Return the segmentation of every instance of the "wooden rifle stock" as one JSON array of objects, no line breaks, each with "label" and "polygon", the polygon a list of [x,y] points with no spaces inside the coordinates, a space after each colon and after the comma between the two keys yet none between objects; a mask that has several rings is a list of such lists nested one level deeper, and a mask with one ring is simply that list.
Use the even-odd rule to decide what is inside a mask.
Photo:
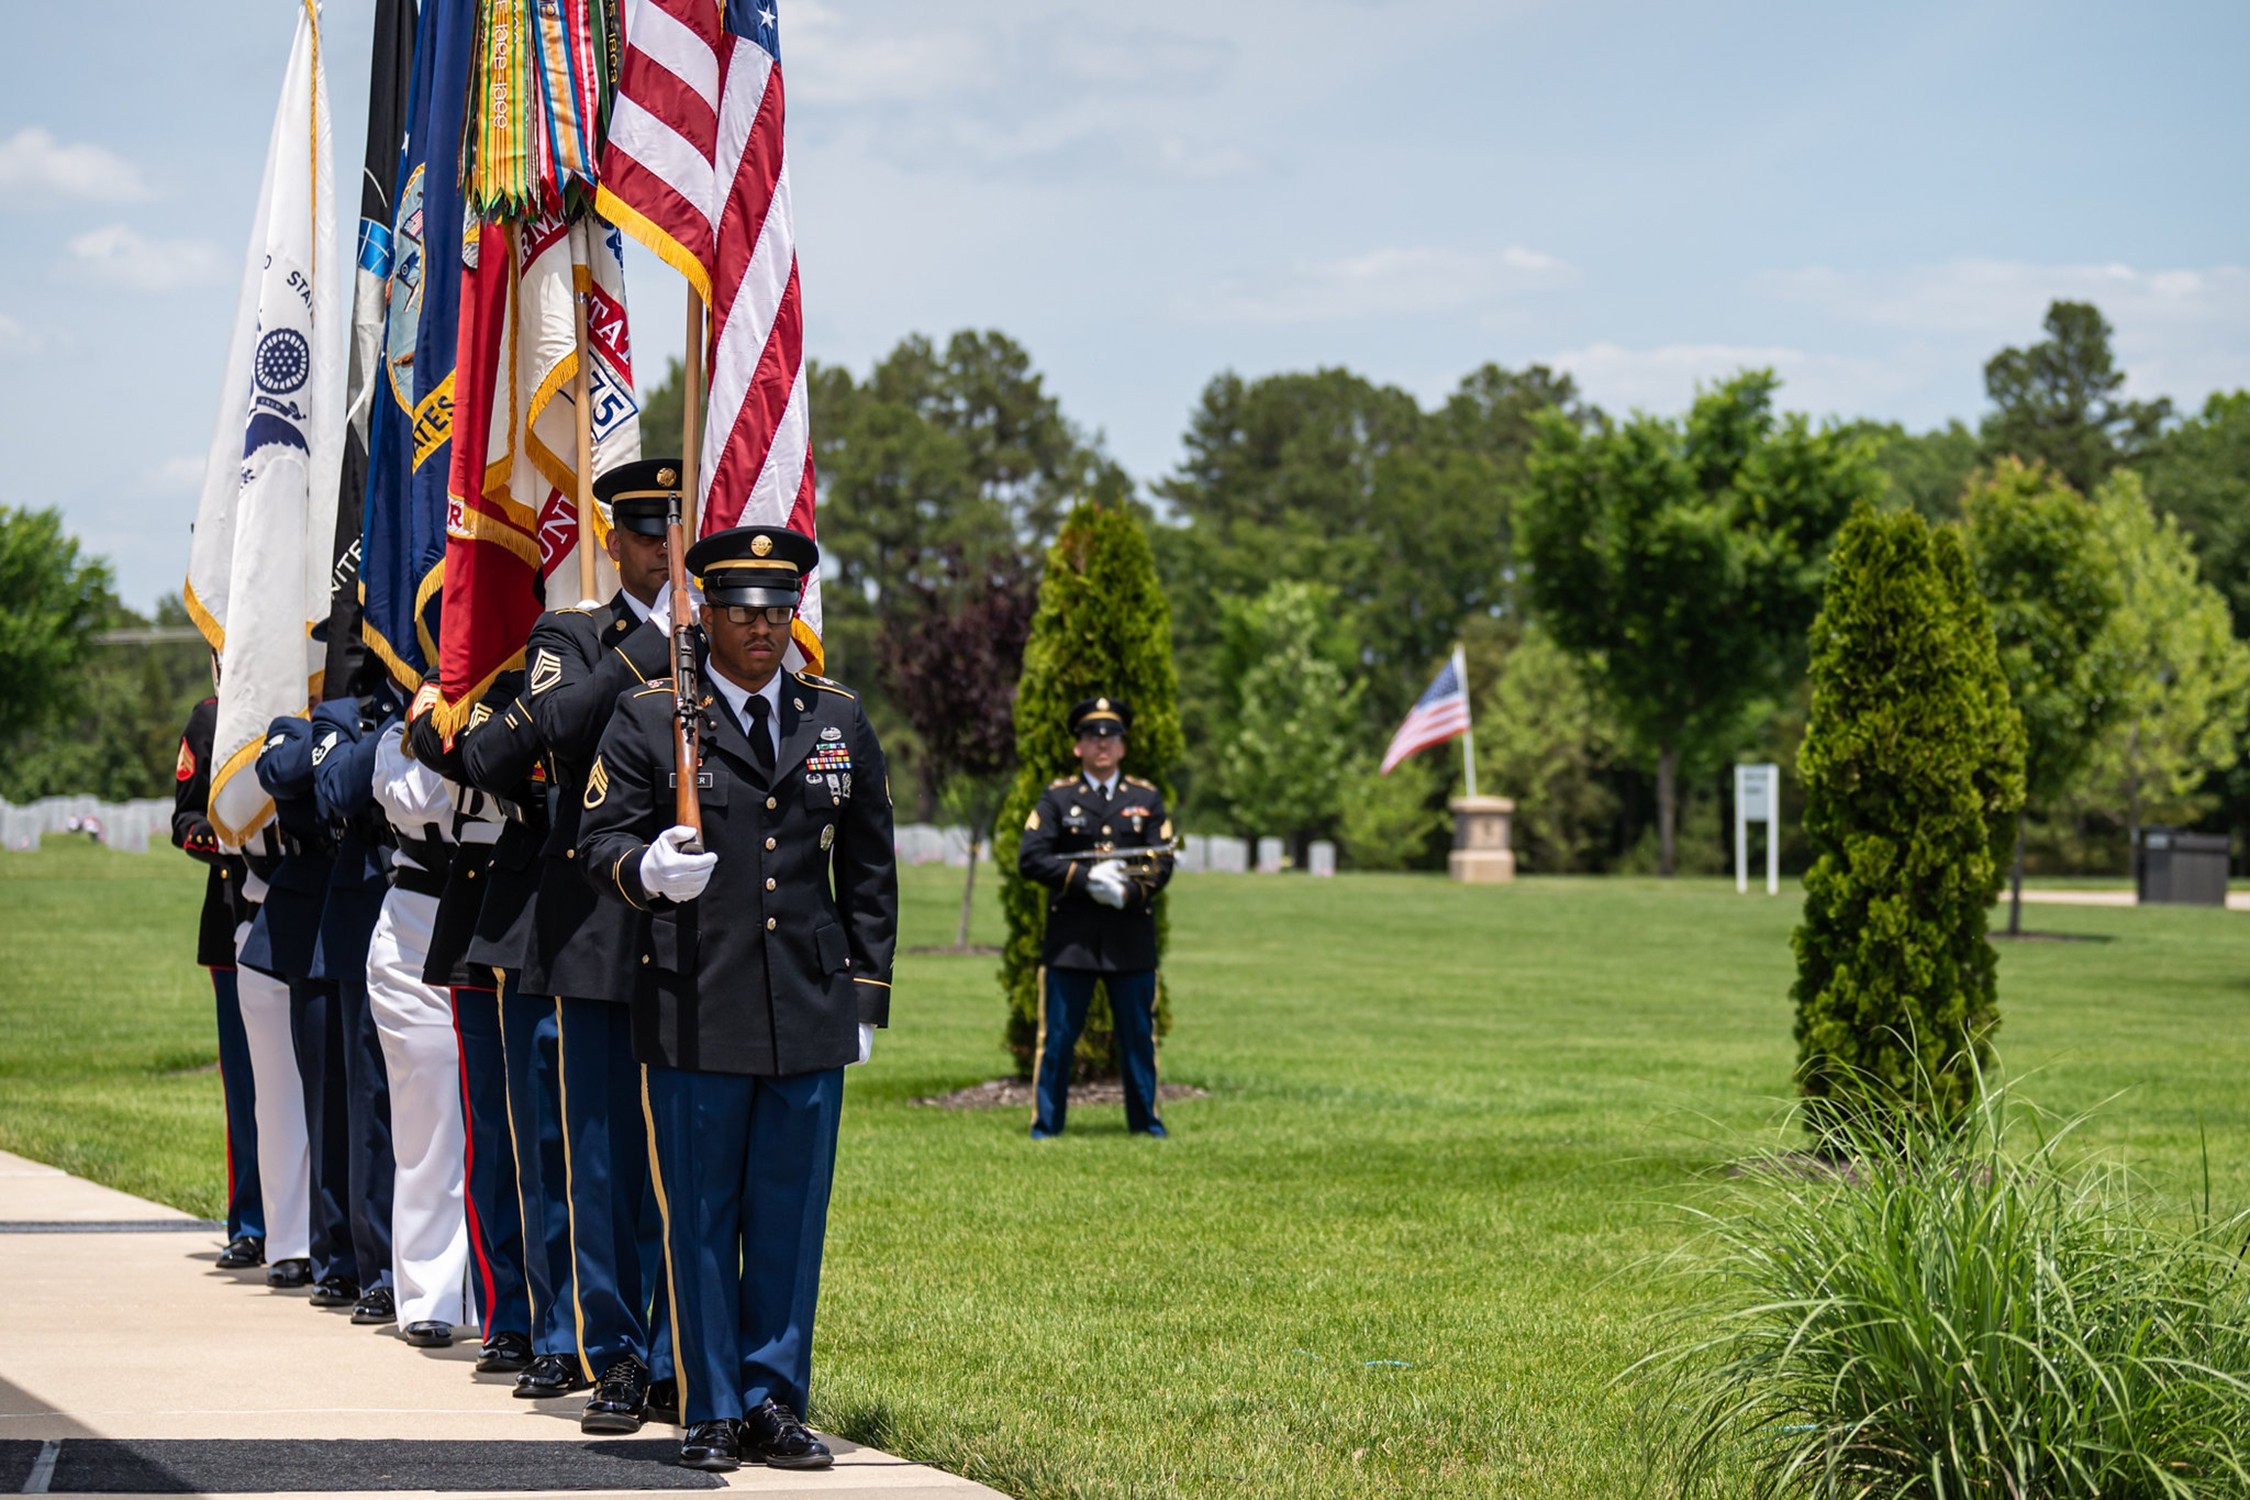
[{"label": "wooden rifle stock", "polygon": [[669,580],[675,709],[675,824],[695,829],[699,837],[687,846],[687,852],[701,852],[701,823],[698,778],[700,709],[696,667],[693,606],[686,579],[685,558],[686,542],[680,498],[673,496],[667,519],[666,545]]}]

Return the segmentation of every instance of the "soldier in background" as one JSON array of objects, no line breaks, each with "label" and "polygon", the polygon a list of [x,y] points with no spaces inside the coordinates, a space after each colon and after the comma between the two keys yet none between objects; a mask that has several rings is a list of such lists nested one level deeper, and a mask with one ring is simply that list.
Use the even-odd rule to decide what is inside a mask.
[{"label": "soldier in background", "polygon": [[622,902],[602,899],[578,870],[578,829],[589,770],[621,693],[669,673],[671,652],[666,534],[668,510],[681,499],[681,461],[656,457],[622,465],[599,476],[594,491],[613,517],[606,543],[621,585],[605,607],[548,611],[533,627],[525,651],[527,686],[522,702],[547,750],[554,810],[522,982],[527,993],[555,996],[558,1064],[573,1256],[574,1322],[582,1375],[599,1383],[582,1413],[581,1429],[594,1434],[637,1431],[650,1404],[671,1408],[671,1347],[665,1324],[661,1223],[649,1170],[630,1014],[645,926],[642,913]]},{"label": "soldier in background", "polygon": [[351,1307],[360,1296],[359,1270],[352,1239],[348,1121],[343,1037],[335,986],[315,973],[318,938],[335,852],[333,831],[319,815],[313,784],[312,725],[304,719],[284,715],[271,722],[255,766],[257,779],[273,800],[282,856],[240,956],[240,963],[280,978],[288,987],[291,1036],[297,1062],[310,1164],[310,1264],[314,1307]]},{"label": "soldier in background", "polygon": [[533,883],[522,875],[533,865],[546,814],[535,741],[524,745],[511,801],[471,784],[464,747],[491,729],[499,746],[508,733],[502,719],[521,687],[521,672],[503,673],[479,701],[461,735],[446,738],[434,725],[434,694],[419,700],[404,741],[412,757],[446,779],[451,810],[445,837],[453,847],[423,969],[423,981],[448,993],[459,1050],[466,1153],[465,1206],[482,1347],[475,1368],[482,1373],[521,1373],[534,1361],[534,1315],[527,1278],[524,1203],[516,1168],[496,970],[471,954],[488,912],[496,933],[508,933],[528,900]]},{"label": "soldier in background", "polygon": [[[1172,826],[1160,795],[1152,782],[1120,775],[1132,715],[1124,702],[1104,696],[1076,704],[1067,719],[1082,772],[1050,783],[1027,819],[1017,861],[1022,877],[1048,887],[1034,1086],[1037,1103],[1032,1139],[1058,1137],[1065,1126],[1073,1057],[1098,982],[1107,989],[1123,1082],[1128,1130],[1161,1139],[1168,1133],[1159,1118],[1154,1040],[1157,946],[1152,904],[1173,873]],[[1097,857],[1112,850],[1156,847],[1165,851],[1131,861]]]},{"label": "soldier in background", "polygon": [[208,816],[210,760],[217,716],[217,697],[206,697],[191,712],[177,755],[172,842],[209,869],[199,923],[195,961],[210,973],[215,995],[219,1062],[226,1120],[227,1242],[216,1262],[224,1270],[250,1269],[264,1264],[266,1234],[258,1161],[254,1072],[238,992],[234,933],[246,908],[241,886],[248,867],[240,855],[223,852]]},{"label": "soldier in background", "polygon": [[[545,748],[520,698],[522,676],[510,673],[485,695],[493,714],[464,729],[458,739],[459,762],[467,784],[498,799],[510,817],[493,851],[485,894],[467,954],[469,965],[484,968],[494,980],[501,1092],[521,1213],[524,1276],[533,1358],[519,1372],[514,1396],[529,1400],[564,1396],[589,1387],[577,1356],[566,1157],[560,1111],[556,1011],[553,1000],[524,991],[520,979],[535,940],[536,905],[554,808]],[[485,1059],[465,1029],[473,1074]]]},{"label": "soldier in background", "polygon": [[350,1315],[355,1324],[378,1327],[397,1320],[392,1224],[395,1179],[388,1067],[370,999],[368,963],[371,943],[389,888],[388,873],[393,851],[390,825],[373,793],[378,723],[397,716],[400,704],[385,681],[369,694],[327,700],[314,711],[313,774],[316,810],[333,832],[336,852],[322,915],[314,973],[334,986],[345,1090],[347,1200],[359,1290]]}]

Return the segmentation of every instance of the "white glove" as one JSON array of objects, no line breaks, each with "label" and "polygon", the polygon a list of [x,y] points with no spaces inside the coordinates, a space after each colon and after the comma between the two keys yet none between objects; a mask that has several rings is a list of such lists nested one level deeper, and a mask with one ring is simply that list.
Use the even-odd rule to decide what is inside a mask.
[{"label": "white glove", "polygon": [[[651,607],[648,622],[659,634],[670,635],[672,628],[672,590],[667,586],[659,591],[657,598]],[[700,608],[702,601],[701,591],[691,584],[689,590],[691,606]]]},{"label": "white glove", "polygon": [[681,847],[699,837],[694,830],[682,824],[666,829],[644,852],[638,866],[639,879],[645,889],[675,902],[693,901],[706,889],[716,862],[716,855],[709,852],[690,854]]},{"label": "white glove", "polygon": [[858,1028],[859,1049],[855,1064],[865,1064],[871,1059],[876,1027],[868,1023],[860,1023]]},{"label": "white glove", "polygon": [[1123,909],[1127,896],[1127,881],[1121,861],[1109,859],[1096,862],[1087,877],[1088,892],[1097,902],[1115,909]]}]

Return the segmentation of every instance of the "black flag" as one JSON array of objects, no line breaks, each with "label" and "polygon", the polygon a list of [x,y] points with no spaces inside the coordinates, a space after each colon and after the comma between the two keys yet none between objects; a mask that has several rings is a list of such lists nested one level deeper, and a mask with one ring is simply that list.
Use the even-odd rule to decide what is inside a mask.
[{"label": "black flag", "polygon": [[337,505],[323,697],[353,697],[367,687],[367,653],[360,639],[360,570],[364,496],[368,478],[370,412],[380,383],[388,378],[385,333],[394,229],[395,183],[409,108],[417,20],[415,0],[377,0],[364,160],[348,383],[349,418]]}]

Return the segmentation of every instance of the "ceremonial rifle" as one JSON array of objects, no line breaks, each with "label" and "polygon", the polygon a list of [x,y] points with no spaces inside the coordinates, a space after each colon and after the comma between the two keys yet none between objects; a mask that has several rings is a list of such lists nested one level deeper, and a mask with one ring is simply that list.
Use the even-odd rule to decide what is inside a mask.
[{"label": "ceremonial rifle", "polygon": [[695,830],[698,836],[686,846],[686,852],[701,852],[701,819],[698,781],[700,712],[692,605],[685,572],[685,532],[680,491],[673,491],[668,502],[666,545],[669,574],[675,722],[675,823]]},{"label": "ceremonial rifle", "polygon": [[1061,854],[1054,856],[1064,862],[1100,861],[1110,859],[1119,860],[1126,868],[1128,874],[1139,879],[1156,874],[1156,862],[1161,856],[1178,852],[1175,842],[1164,842],[1156,845],[1121,849],[1081,851]]}]

